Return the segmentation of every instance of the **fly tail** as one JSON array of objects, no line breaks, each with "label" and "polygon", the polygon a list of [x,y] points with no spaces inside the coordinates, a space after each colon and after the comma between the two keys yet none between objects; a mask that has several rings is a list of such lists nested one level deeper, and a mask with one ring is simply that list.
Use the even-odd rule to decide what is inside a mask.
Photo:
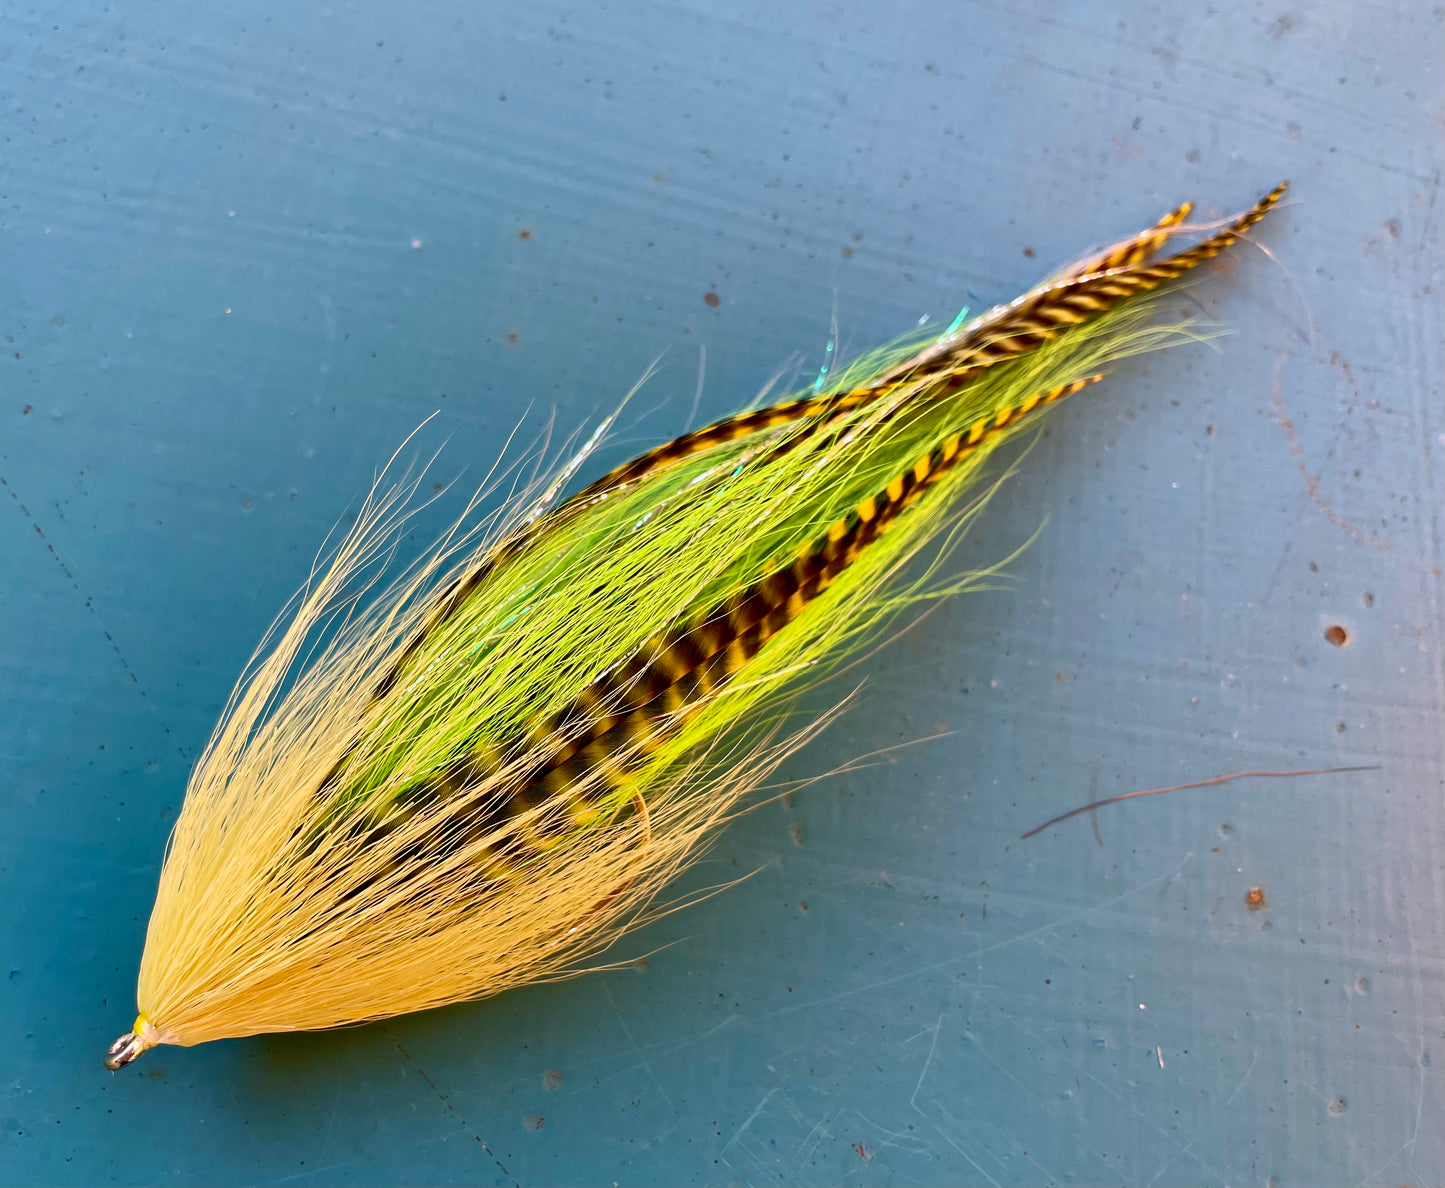
[{"label": "fly tail", "polygon": [[1192,247],[1157,261],[1153,258],[1169,239],[1179,233],[1194,204],[1185,202],[1151,227],[1051,277],[1013,301],[995,307],[877,378],[871,386],[880,389],[928,377],[954,392],[992,367],[1014,360],[1113,310],[1129,299],[1156,290],[1225,251],[1244,236],[1281,199],[1289,183],[1282,182],[1242,214]]}]

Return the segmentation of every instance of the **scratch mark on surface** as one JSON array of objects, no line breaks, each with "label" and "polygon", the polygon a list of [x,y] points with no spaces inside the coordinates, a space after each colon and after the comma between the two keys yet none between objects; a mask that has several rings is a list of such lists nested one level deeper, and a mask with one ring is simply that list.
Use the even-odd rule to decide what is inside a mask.
[{"label": "scratch mark on surface", "polygon": [[1051,1184],[1062,1183],[1068,1177],[1060,1177],[1038,1162],[1029,1152],[1024,1143],[1002,1126],[998,1126],[999,1133],[1019,1154],[1041,1173],[1036,1182]]},{"label": "scratch mark on surface", "polygon": [[258,1188],[276,1188],[281,1185],[289,1184],[304,1180],[309,1180],[319,1175],[327,1175],[343,1168],[353,1166],[355,1160],[346,1160],[340,1162],[304,1171],[265,1181],[258,1182]]},{"label": "scratch mark on surface", "polygon": [[[945,1131],[940,1128],[939,1133],[944,1140],[957,1152],[994,1188],[1002,1188],[1000,1182],[989,1174],[968,1152]],[[941,1103],[933,1101],[935,1108],[954,1125],[958,1126],[958,1120]]]},{"label": "scratch mark on surface", "polygon": [[1410,1144],[1413,1149],[1418,1139],[1419,1128],[1422,1115],[1425,1083],[1425,1073],[1423,1063],[1421,1067],[1417,1095],[1417,1113],[1414,1130],[1411,1137]]},{"label": "scratch mark on surface", "polygon": [[1422,232],[1416,251],[1421,257],[1425,253],[1430,233],[1434,225],[1434,213],[1440,190],[1442,178],[1440,173],[1436,172],[1432,180],[1425,218],[1422,222]]},{"label": "scratch mark on surface", "polygon": [[723,1147],[722,1151],[724,1155],[748,1129],[766,1107],[772,1098],[781,1092],[781,1088],[775,1087],[767,1091],[767,1092],[745,1119]]},{"label": "scratch mark on surface", "polygon": [[1054,920],[1027,931],[978,948],[974,955],[975,959],[988,953],[1026,941],[1045,933],[1076,922],[1115,903],[1153,887],[1180,874],[1183,868],[1194,856],[1193,851],[1188,851],[1173,870],[1167,871],[1147,881],[1071,915]]},{"label": "scratch mark on surface", "polygon": [[1001,1188],[1000,1182],[988,1174],[968,1152],[947,1134],[942,1134],[943,1139],[959,1154],[994,1188]]},{"label": "scratch mark on surface", "polygon": [[872,1153],[888,1147],[892,1147],[907,1151],[920,1152],[928,1150],[928,1144],[917,1134],[907,1131],[895,1131],[881,1125],[854,1107],[853,1112],[869,1127],[878,1134],[888,1136],[878,1142]]},{"label": "scratch mark on surface", "polygon": [[1293,421],[1288,415],[1283,397],[1281,365],[1276,364],[1271,401],[1276,422],[1286,434],[1290,451],[1302,476],[1307,493],[1327,518],[1357,541],[1377,550],[1392,554],[1397,550],[1337,513],[1323,495],[1318,477],[1310,472],[1306,462],[1304,450]]},{"label": "scratch mark on surface", "polygon": [[824,1114],[812,1128],[809,1133],[799,1146],[796,1156],[795,1168],[801,1170],[804,1162],[809,1158],[821,1139],[834,1137],[829,1128],[831,1123],[836,1117],[841,1116],[842,1110],[834,1115]]},{"label": "scratch mark on surface", "polygon": [[[1026,1099],[1031,1091],[1013,1073],[1010,1069],[991,1054],[979,1041],[976,1036],[970,1034],[967,1038],[976,1052],[995,1068],[1017,1088],[1022,1098]],[[1012,1018],[1000,1008],[994,1007],[1006,1018]]]},{"label": "scratch mark on surface", "polygon": [[740,1019],[739,1014],[732,1014],[714,1026],[663,1049],[661,1054],[670,1055],[684,1048],[709,1039],[718,1034],[736,1025]]},{"label": "scratch mark on surface", "polygon": [[[145,689],[140,684],[138,676],[123,654],[111,633],[106,627],[95,608],[91,597],[86,596],[81,589],[73,571],[57,551],[34,516],[15,490],[4,477],[0,475],[0,487],[7,491],[19,510],[69,582],[86,609],[96,621],[105,639],[131,682],[136,685],[137,691],[144,700],[148,710],[166,735],[171,736],[170,728],[157,717]],[[190,757],[179,743],[174,742],[178,755],[189,762]]]},{"label": "scratch mark on surface", "polygon": [[[643,1052],[643,1047],[637,1041],[628,1027],[622,1013],[618,1007],[609,987],[603,982],[602,988],[616,1016],[619,1026],[631,1047],[628,1054]],[[665,1089],[648,1059],[644,1055],[638,1064],[646,1073],[669,1108],[675,1112],[676,1108],[670,1096]]]},{"label": "scratch mark on surface", "polygon": [[[336,1120],[340,1110],[339,1101],[333,1100],[327,1121],[325,1134],[317,1158],[324,1158],[329,1151],[334,1133]],[[333,1072],[339,1072],[341,1062],[333,1050],[332,1057]]]},{"label": "scratch mark on surface", "polygon": [[481,1136],[469,1126],[450,1101],[426,1072],[414,1059],[390,1030],[383,1024],[382,1028],[388,1036],[399,1053],[416,1072],[421,1079],[436,1096],[443,1107],[443,1112],[451,1117],[460,1127],[463,1132],[467,1134],[489,1154],[505,1178],[511,1181],[520,1188],[519,1184]]},{"label": "scratch mark on surface", "polygon": [[[1186,1151],[1188,1146],[1137,1107],[1132,1101],[1091,1070],[1068,1055],[1057,1054],[1059,1059],[1073,1069],[1079,1077],[1086,1079],[1097,1086],[1117,1102],[1125,1111],[1166,1141],[1176,1153]],[[1018,1030],[1042,1046],[1045,1042],[1044,1037],[1029,1029],[1010,1013],[995,1005],[993,1009]],[[1224,1182],[1228,1179],[1197,1155],[1192,1155],[1196,1161],[1213,1180]]]},{"label": "scratch mark on surface", "polygon": [[[1420,1072],[1417,1091],[1417,1111],[1414,1129],[1409,1144],[1413,1156],[1418,1136],[1423,1107],[1425,1084],[1425,1065],[1422,1059],[1420,1063]],[[1424,1048],[1422,1035],[1421,1050]]]},{"label": "scratch mark on surface", "polygon": [[609,1002],[617,1019],[619,1026],[631,1047],[629,1052],[637,1052],[642,1049],[628,1027],[611,993],[610,989],[604,980],[602,984],[603,991]]},{"label": "scratch mark on surface", "polygon": [[1258,1050],[1256,1050],[1253,1055],[1251,1063],[1245,1073],[1226,1100],[1224,1105],[1228,1105],[1233,1100],[1249,1077],[1258,1060]]},{"label": "scratch mark on surface", "polygon": [[933,1036],[925,1062],[910,1099],[910,1106],[917,1111],[916,1099],[933,1061],[941,1031],[944,1015],[941,1011],[932,1030]]},{"label": "scratch mark on surface", "polygon": [[761,1018],[775,1018],[825,1005],[896,984],[963,963],[964,957],[956,955],[943,960],[918,967],[908,972],[870,982],[865,985],[841,991],[831,995],[775,1010]]},{"label": "scratch mark on surface", "polygon": [[1162,1161],[1156,1171],[1145,1184],[1143,1188],[1151,1188],[1178,1157],[1179,1155],[1188,1153],[1196,1140],[1192,1140],[1175,1153],[1171,1153],[1169,1157]]},{"label": "scratch mark on surface", "polygon": [[1360,1188],[1364,1188],[1379,1177],[1402,1153],[1412,1146],[1414,1140],[1412,1138],[1399,1146],[1386,1161],[1360,1181]]},{"label": "scratch mark on surface", "polygon": [[657,1089],[669,1109],[676,1113],[676,1106],[657,1075],[650,1061],[643,1060],[642,1066]]}]

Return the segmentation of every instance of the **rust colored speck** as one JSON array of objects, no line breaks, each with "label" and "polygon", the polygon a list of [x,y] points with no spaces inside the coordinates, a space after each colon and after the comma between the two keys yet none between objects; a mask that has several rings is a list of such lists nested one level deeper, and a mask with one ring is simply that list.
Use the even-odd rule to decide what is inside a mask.
[{"label": "rust colored speck", "polygon": [[1324,636],[1327,642],[1336,647],[1342,647],[1347,645],[1349,641],[1349,633],[1345,627],[1337,623],[1326,628]]},{"label": "rust colored speck", "polygon": [[1260,885],[1254,885],[1249,888],[1245,896],[1245,905],[1250,912],[1257,911],[1266,906],[1266,898],[1264,890]]},{"label": "rust colored speck", "polygon": [[517,239],[524,242],[532,240],[533,235],[533,230],[529,227],[522,227],[517,230],[516,235]]},{"label": "rust colored speck", "polygon": [[704,295],[703,300],[710,308],[717,308],[720,304],[720,296],[714,291],[709,290]]}]

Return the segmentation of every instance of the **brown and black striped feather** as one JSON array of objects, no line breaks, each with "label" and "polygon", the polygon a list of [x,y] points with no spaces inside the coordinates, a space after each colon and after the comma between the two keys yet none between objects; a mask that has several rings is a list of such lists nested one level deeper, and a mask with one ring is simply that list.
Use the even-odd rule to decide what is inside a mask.
[{"label": "brown and black striped feather", "polygon": [[918,498],[987,439],[1011,428],[1035,409],[1073,393],[1103,377],[1093,376],[1034,396],[950,436],[759,581],[684,626],[648,641],[630,661],[584,689],[571,706],[532,725],[526,741],[534,755],[529,769],[513,773],[514,792],[488,795],[484,811],[468,802],[477,789],[496,782],[500,754],[495,747],[466,755],[404,795],[390,829],[423,808],[454,801],[459,810],[441,832],[449,846],[491,838],[484,863],[494,872],[532,853],[545,851],[577,829],[628,810],[631,778],[671,732],[705,705],[875,541]]},{"label": "brown and black striped feather", "polygon": [[[692,714],[816,597],[928,487],[985,439],[1012,426],[1035,408],[1075,391],[1091,379],[1043,393],[953,435],[778,569],[690,625],[650,641],[629,661],[584,690],[568,708],[534,724],[524,741],[534,753],[527,769],[516,773],[511,794],[489,796],[487,812],[470,809],[461,833],[475,839],[518,821],[521,851],[544,846],[608,804],[623,808],[629,775],[652,753],[671,727]],[[1147,262],[1192,208],[1186,203],[1144,231],[973,323],[964,337],[935,345],[866,385],[840,394],[790,401],[730,418],[651,450],[600,479],[498,547],[439,597],[436,609],[376,692],[382,697],[426,635],[447,619],[498,565],[528,547],[553,525],[634,482],[708,448],[812,417],[818,422],[809,432],[830,429],[838,416],[908,385],[923,399],[953,394],[991,367],[1018,357],[1136,296],[1153,290],[1221,253],[1261,219],[1285,192],[1282,184],[1232,223],[1194,246],[1152,264]],[[477,788],[495,780],[500,761],[497,748],[464,756],[404,796],[399,820],[426,804],[473,801]]]},{"label": "brown and black striped feather", "polygon": [[[817,420],[808,433],[834,428],[839,417],[900,390],[905,385],[919,385],[921,398],[936,399],[950,395],[991,367],[1011,360],[1114,308],[1125,299],[1153,290],[1219,254],[1259,221],[1282,196],[1288,183],[1282,183],[1227,227],[1186,250],[1151,266],[1145,263],[1192,210],[1193,203],[1182,204],[1145,231],[1104,251],[1015,301],[968,325],[960,335],[930,347],[865,384],[844,392],[792,400],[729,417],[640,454],[582,489],[549,513],[515,532],[438,595],[436,606],[378,684],[375,697],[384,696],[431,633],[447,622],[498,566],[521,553],[561,523],[628,486],[706,450],[803,420]],[[787,438],[774,448],[777,453],[796,447],[808,434]]]},{"label": "brown and black striped feather", "polygon": [[[1155,263],[1140,263],[1149,256],[1148,244],[1180,211],[1174,211],[1153,228],[1097,258],[1102,263],[1118,257],[1119,265],[1078,275],[1076,270],[1049,281],[964,327],[955,338],[946,338],[878,378],[879,384],[901,380],[920,369],[933,373],[940,392],[955,390],[992,366],[1014,359],[1113,309],[1125,300],[1154,290],[1220,254],[1260,220],[1282,197],[1289,183],[1282,183],[1231,223],[1195,245]],[[950,375],[952,387],[943,381]]]}]

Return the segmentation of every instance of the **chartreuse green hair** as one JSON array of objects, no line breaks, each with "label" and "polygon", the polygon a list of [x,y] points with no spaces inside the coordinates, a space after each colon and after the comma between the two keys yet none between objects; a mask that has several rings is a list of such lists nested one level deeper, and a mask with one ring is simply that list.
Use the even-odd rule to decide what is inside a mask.
[{"label": "chartreuse green hair", "polygon": [[982,477],[990,454],[1049,407],[1132,357],[1199,337],[1191,324],[1161,321],[1151,295],[1238,240],[1281,196],[1281,186],[1245,214],[1175,255],[1157,255],[1184,227],[1188,206],[976,319],[863,356],[799,399],[747,411],[646,453],[559,504],[555,498],[587,451],[481,525],[463,523],[360,611],[356,586],[385,559],[405,518],[405,489],[374,490],[245,673],[194,772],[165,859],[138,980],[139,1019],[106,1057],[116,1069],[150,1047],[288,1030],[328,1028],[408,1012],[570,974],[656,908],[656,895],[818,723],[788,727],[787,699],[851,658],[906,609],[978,582],[979,573],[942,579],[940,563],[992,488]]}]

